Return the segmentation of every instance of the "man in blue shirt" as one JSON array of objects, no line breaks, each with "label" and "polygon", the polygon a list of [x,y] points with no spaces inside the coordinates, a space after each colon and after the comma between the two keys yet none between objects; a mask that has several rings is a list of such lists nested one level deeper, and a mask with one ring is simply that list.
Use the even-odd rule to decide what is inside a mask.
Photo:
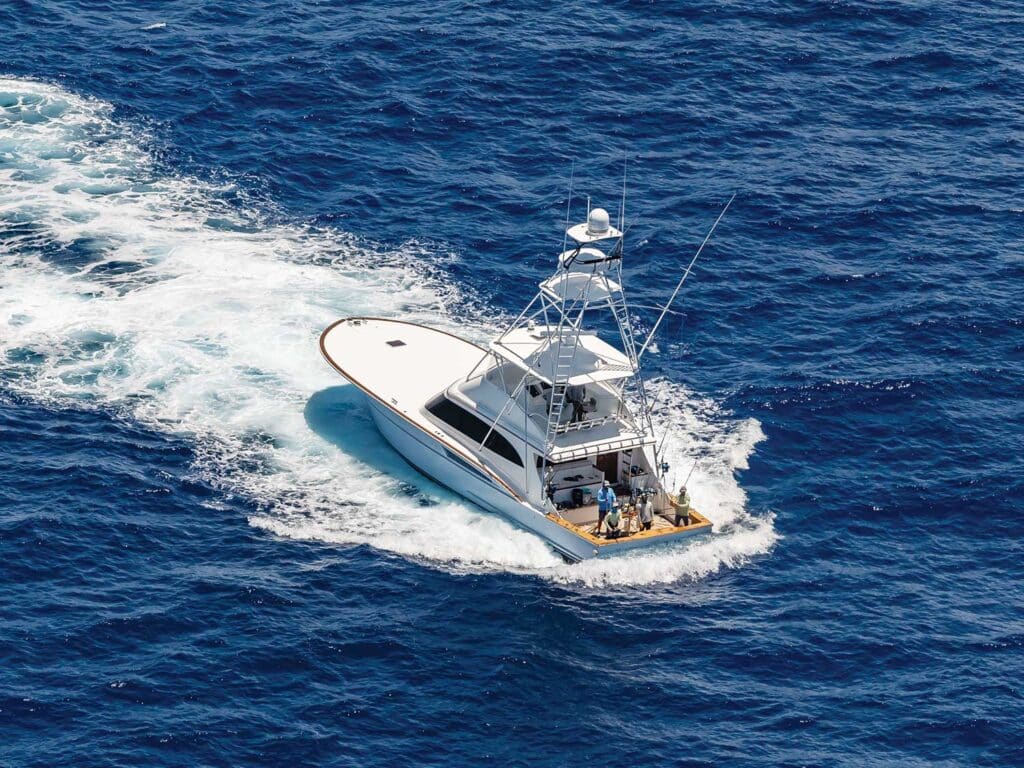
[{"label": "man in blue shirt", "polygon": [[614,491],[611,487],[609,481],[605,480],[602,487],[598,492],[597,496],[599,517],[597,528],[597,533],[600,534],[604,520],[609,511],[615,506],[617,500]]}]

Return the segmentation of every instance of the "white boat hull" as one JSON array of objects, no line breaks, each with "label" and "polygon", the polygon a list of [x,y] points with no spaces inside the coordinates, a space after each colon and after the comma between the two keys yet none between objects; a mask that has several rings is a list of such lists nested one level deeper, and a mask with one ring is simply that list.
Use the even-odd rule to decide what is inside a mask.
[{"label": "white boat hull", "polygon": [[643,546],[655,546],[709,533],[712,525],[705,520],[698,525],[636,533],[611,540],[594,536],[588,526],[580,527],[529,503],[526,489],[513,487],[500,473],[483,462],[427,413],[424,404],[449,385],[450,366],[457,370],[470,370],[480,359],[483,349],[452,334],[401,321],[371,318],[349,318],[333,324],[321,336],[321,351],[333,367],[367,395],[372,415],[381,434],[413,467],[489,512],[498,513],[520,527],[536,535],[569,560],[576,561],[613,554]]},{"label": "white boat hull", "polygon": [[485,510],[498,513],[519,526],[541,537],[566,558],[577,561],[597,556],[600,552],[591,544],[546,517],[541,511],[511,496],[508,492],[474,469],[441,443],[408,423],[390,409],[373,400],[369,400],[371,414],[381,434],[401,455],[422,473],[466,498]]}]

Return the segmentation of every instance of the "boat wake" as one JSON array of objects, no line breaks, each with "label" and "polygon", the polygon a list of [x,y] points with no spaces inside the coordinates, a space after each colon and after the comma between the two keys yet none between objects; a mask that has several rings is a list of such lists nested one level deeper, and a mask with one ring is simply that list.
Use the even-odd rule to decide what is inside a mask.
[{"label": "boat wake", "polygon": [[424,266],[426,249],[412,241],[393,249],[374,248],[334,229],[267,221],[257,207],[238,203],[238,190],[161,170],[146,147],[153,142],[143,129],[113,119],[111,106],[46,83],[0,78],[0,365],[7,389],[54,406],[96,407],[190,441],[196,452],[195,471],[206,483],[249,499],[257,510],[249,522],[278,536],[373,546],[455,571],[505,570],[586,585],[653,583],[696,578],[770,550],[776,538],[771,518],[748,515],[744,495],[734,477],[764,434],[754,420],[737,420],[668,381],[660,418],[674,427],[667,450],[677,472],[689,471],[688,455],[701,458],[690,485],[695,505],[713,521],[719,534],[705,542],[568,567],[537,538],[477,509],[418,475],[383,442],[354,388],[343,385],[318,356],[319,330],[342,315],[403,316],[483,340],[494,334],[494,323],[464,320],[455,309],[463,302],[458,291]]}]

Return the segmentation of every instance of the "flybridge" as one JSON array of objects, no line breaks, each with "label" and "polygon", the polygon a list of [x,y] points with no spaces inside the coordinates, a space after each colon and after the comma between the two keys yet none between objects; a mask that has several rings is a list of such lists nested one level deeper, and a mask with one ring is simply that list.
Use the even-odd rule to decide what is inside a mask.
[{"label": "flybridge", "polygon": [[[557,326],[512,329],[490,345],[490,349],[497,355],[519,367],[542,382],[549,384],[557,383],[548,375],[555,369],[564,344],[572,342],[560,335]],[[574,371],[565,382],[571,386],[627,378],[636,372],[628,358],[621,352],[592,333],[581,333],[576,340]]]}]

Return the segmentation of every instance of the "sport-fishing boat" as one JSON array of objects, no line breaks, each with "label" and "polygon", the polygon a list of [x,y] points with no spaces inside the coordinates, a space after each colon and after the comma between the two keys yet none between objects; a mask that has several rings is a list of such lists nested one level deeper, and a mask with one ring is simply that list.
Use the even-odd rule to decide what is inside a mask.
[{"label": "sport-fishing boat", "polygon": [[[666,488],[667,464],[660,455],[639,360],[644,351],[635,338],[623,286],[622,263],[624,240],[621,211],[616,228],[603,208],[589,208],[586,222],[568,227],[556,268],[520,315],[485,348],[443,330],[395,319],[352,317],[336,321],[320,335],[320,348],[328,363],[366,394],[376,426],[393,447],[424,474],[483,508],[503,516],[539,536],[568,560],[576,561],[706,535],[713,525]],[[597,498],[605,480],[615,492],[619,507],[619,527],[601,526]],[[590,329],[603,313],[610,343]]]}]

